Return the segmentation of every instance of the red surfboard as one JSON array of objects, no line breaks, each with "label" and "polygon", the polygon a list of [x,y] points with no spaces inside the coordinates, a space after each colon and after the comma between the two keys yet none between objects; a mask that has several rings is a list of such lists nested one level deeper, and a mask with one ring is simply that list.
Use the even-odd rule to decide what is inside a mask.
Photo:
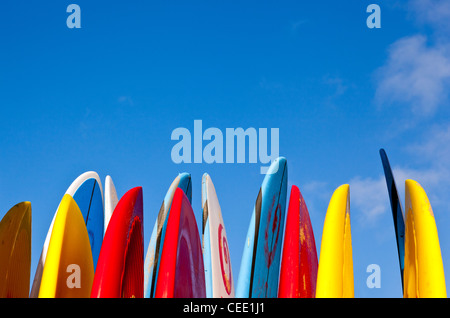
[{"label": "red surfboard", "polygon": [[143,262],[144,258],[143,243],[143,196],[141,187],[137,187],[128,191],[119,201],[111,217],[102,245],[91,291],[91,298],[143,298]]},{"label": "red surfboard", "polygon": [[318,265],[318,261],[314,235],[307,207],[300,191],[297,186],[292,185],[289,204],[287,215],[285,234],[280,274],[280,282],[278,294],[278,298],[315,298],[316,285]]},{"label": "red surfboard", "polygon": [[170,211],[161,258],[155,295],[156,298],[206,298],[205,278],[201,243],[197,225],[191,205],[187,197],[181,189],[177,188],[174,195]]}]

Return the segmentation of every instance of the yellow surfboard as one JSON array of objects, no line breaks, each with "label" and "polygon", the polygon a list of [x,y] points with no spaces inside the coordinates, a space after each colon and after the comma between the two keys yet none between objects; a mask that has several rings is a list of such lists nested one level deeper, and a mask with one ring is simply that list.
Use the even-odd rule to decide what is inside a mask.
[{"label": "yellow surfboard", "polygon": [[319,261],[317,277],[316,298],[354,298],[354,287],[353,266],[350,215],[349,192],[349,184],[344,184],[337,188],[333,194],[329,204],[324,223]]},{"label": "yellow surfboard", "polygon": [[11,208],[3,218],[0,223],[0,298],[28,298],[30,282],[31,252],[31,206],[30,202],[22,202]]},{"label": "yellow surfboard", "polygon": [[433,211],[427,196],[420,184],[413,180],[405,180],[405,203],[406,219],[405,242],[404,294],[404,298],[430,298],[447,297],[443,264],[442,260],[438,234]]},{"label": "yellow surfboard", "polygon": [[44,266],[39,294],[39,298],[77,298],[90,297],[91,290],[94,276],[94,268],[89,238],[84,219],[78,205],[70,195],[66,194],[63,198],[57,211],[52,231],[47,253],[46,261]]}]

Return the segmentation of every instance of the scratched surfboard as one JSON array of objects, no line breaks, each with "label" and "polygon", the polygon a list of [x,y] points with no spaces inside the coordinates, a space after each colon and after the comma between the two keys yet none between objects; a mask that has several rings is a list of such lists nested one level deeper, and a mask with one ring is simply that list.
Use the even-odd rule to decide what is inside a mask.
[{"label": "scratched surfboard", "polygon": [[155,294],[156,285],[162,248],[164,243],[166,227],[170,209],[176,188],[182,189],[191,203],[192,199],[192,194],[191,175],[188,173],[180,173],[174,180],[170,186],[166,194],[154,225],[145,259],[144,268],[144,298],[152,298]]},{"label": "scratched surfboard", "polygon": [[293,185],[291,190],[286,220],[285,234],[280,272],[280,279],[278,295],[279,298],[315,298],[316,288],[318,265],[318,260],[314,234],[306,203],[298,187]]},{"label": "scratched surfboard", "polygon": [[287,163],[285,157],[280,157],[274,161],[267,172],[260,189],[252,215],[246,239],[235,293],[237,298],[273,298],[277,297],[282,239],[283,235],[286,204],[287,186]]}]

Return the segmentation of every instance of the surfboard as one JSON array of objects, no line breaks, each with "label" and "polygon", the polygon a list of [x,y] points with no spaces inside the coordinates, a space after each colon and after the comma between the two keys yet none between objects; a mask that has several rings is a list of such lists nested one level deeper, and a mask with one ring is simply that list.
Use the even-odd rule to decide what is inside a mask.
[{"label": "surfboard", "polygon": [[105,179],[105,186],[104,207],[104,231],[105,233],[113,212],[119,200],[117,194],[114,184],[111,177],[108,174]]},{"label": "surfboard", "polygon": [[393,219],[396,239],[400,271],[401,278],[402,284],[402,289],[404,284],[403,279],[404,265],[405,243],[405,225],[403,212],[401,204],[399,198],[395,181],[390,165],[387,155],[384,149],[380,149],[380,154],[385,176],[389,197]]},{"label": "surfboard", "polygon": [[318,260],[314,234],[307,207],[302,195],[298,187],[294,185],[292,185],[286,219],[286,224],[281,265],[280,270],[280,281],[278,293],[279,298],[315,298],[318,264]]},{"label": "surfboard", "polygon": [[282,239],[283,235],[286,203],[287,183],[287,163],[285,158],[281,157],[275,160],[269,168],[261,186],[252,215],[244,247],[238,279],[235,293],[237,298],[273,298],[277,297]]},{"label": "surfboard", "polygon": [[94,268],[89,237],[84,218],[76,202],[70,195],[66,194],[63,198],[57,211],[48,247],[46,259],[43,270],[39,293],[39,298],[88,298],[91,290],[94,273]]},{"label": "surfboard", "polygon": [[444,270],[441,253],[438,234],[434,214],[426,193],[419,183],[413,180],[405,180],[405,202],[406,220],[405,243],[404,292],[404,298],[447,298]]},{"label": "surfboard", "polygon": [[[65,194],[69,194],[76,201],[85,221],[89,236],[94,264],[95,269],[101,246],[104,232],[103,228],[104,224],[103,199],[103,191],[100,179],[96,172],[90,171],[84,173],[74,180],[67,190]],[[33,282],[30,294],[30,298],[34,298],[38,297],[42,275],[47,253],[49,243],[57,211],[55,212],[44,242],[42,251],[38,263]]]},{"label": "surfboard", "polygon": [[144,258],[143,253],[143,195],[141,187],[136,187],[126,192],[124,196],[120,199],[113,213],[106,231],[101,250],[95,274],[91,294],[91,298],[143,298],[143,262]]},{"label": "surfboard", "polygon": [[175,191],[168,219],[164,243],[162,251],[155,294],[155,298],[206,298],[204,267],[200,238],[198,229],[194,214],[189,200],[181,188],[177,188]]},{"label": "surfboard", "polygon": [[29,293],[30,285],[31,253],[31,202],[23,202],[16,205],[9,210],[2,219],[0,225],[0,298],[27,298]]},{"label": "surfboard", "polygon": [[181,173],[174,179],[165,196],[163,201],[153,228],[145,259],[144,268],[144,297],[149,298],[154,297],[160,258],[162,247],[164,243],[166,229],[168,217],[174,194],[176,189],[179,188],[184,191],[190,203],[192,199],[192,192],[191,177],[189,173]]},{"label": "surfboard", "polygon": [[337,188],[331,197],[324,222],[321,245],[317,277],[316,294],[316,298],[354,298],[354,293],[353,260],[352,255],[351,227],[350,222],[350,191],[348,183]]},{"label": "surfboard", "polygon": [[203,212],[202,229],[202,245],[204,262],[206,294],[206,298],[234,298],[234,288],[231,261],[228,242],[219,202],[216,193],[215,188],[210,176],[205,173],[202,178],[202,208]]}]

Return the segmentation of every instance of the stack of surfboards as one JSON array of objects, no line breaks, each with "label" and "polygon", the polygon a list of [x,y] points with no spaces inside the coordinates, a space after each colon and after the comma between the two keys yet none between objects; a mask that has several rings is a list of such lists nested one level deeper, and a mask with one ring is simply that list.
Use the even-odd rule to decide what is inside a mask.
[{"label": "stack of surfboards", "polygon": [[200,238],[194,213],[191,206],[192,192],[191,176],[187,173],[182,173],[176,177],[169,188],[157,217],[150,240],[144,264],[144,297],[149,298],[201,298],[205,297],[205,279]]},{"label": "stack of surfboards", "polygon": [[89,296],[95,269],[103,240],[104,224],[103,191],[99,176],[94,172],[86,172],[77,178],[66,191],[55,213],[46,237],[34,278],[31,290],[30,297],[43,297],[47,298],[60,297],[68,297],[72,298]]},{"label": "stack of surfboards", "polygon": [[332,297],[353,297],[353,270],[350,223],[349,206],[349,185],[340,186],[333,195],[327,213],[324,226],[320,258],[320,263],[318,260],[313,230],[305,201],[298,187],[293,185],[291,189],[285,227],[284,226],[287,190],[287,163],[284,157],[276,159],[269,169],[264,179],[256,201],[245,243],[237,285],[236,296],[241,298],[264,297],[297,298]]},{"label": "stack of surfboards", "polygon": [[[350,216],[350,186],[344,183],[335,190],[330,200],[324,221],[319,258],[307,205],[297,185],[291,185],[289,201],[287,201],[288,163],[283,156],[273,162],[262,181],[250,219],[235,287],[227,235],[218,196],[210,175],[204,174],[201,181],[202,227],[198,229],[192,205],[192,183],[190,173],[182,173],[175,177],[168,189],[154,223],[145,257],[144,252],[143,191],[141,187],[132,188],[119,198],[111,177],[106,176],[104,192],[98,173],[91,171],[80,175],[67,189],[54,215],[45,240],[30,289],[31,257],[31,202],[22,202],[11,208],[0,223],[0,297],[65,298],[85,297],[98,298],[256,298],[277,297],[281,298],[354,297],[353,255]],[[393,176],[385,151],[381,148],[380,153],[386,178],[393,215],[404,297],[446,297],[445,281],[438,236],[433,211],[423,188],[414,180],[406,180],[405,220]]]}]

